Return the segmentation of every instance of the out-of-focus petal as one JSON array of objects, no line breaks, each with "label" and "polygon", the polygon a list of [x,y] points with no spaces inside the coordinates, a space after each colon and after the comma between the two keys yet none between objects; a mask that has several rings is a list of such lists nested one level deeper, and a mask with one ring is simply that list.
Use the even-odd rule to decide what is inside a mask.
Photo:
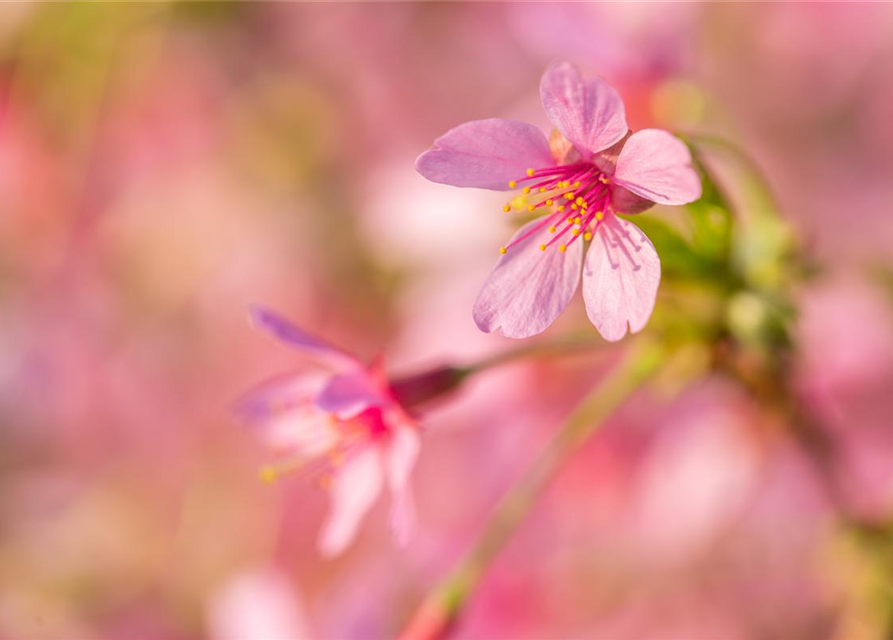
[{"label": "out-of-focus petal", "polygon": [[588,316],[604,338],[610,341],[620,340],[627,332],[627,322],[632,333],[638,332],[645,326],[652,312],[660,280],[660,260],[652,244],[642,231],[632,223],[610,215],[602,223],[596,232],[586,258],[583,274],[583,293]]},{"label": "out-of-focus petal", "polygon": [[[553,235],[544,227],[512,247],[498,261],[475,301],[473,313],[476,324],[484,332],[500,331],[506,337],[525,338],[542,332],[561,314],[572,298],[579,283],[582,264],[583,242],[579,240],[568,246],[566,252],[562,252],[554,245],[543,251],[538,247],[552,239]],[[525,224],[513,237],[512,241],[527,233],[545,220],[541,218]]]},{"label": "out-of-focus petal", "polygon": [[254,570],[237,575],[226,583],[212,598],[207,614],[208,618],[209,636],[215,640],[281,639],[296,640],[313,638],[300,595],[285,575],[278,570],[270,568]]},{"label": "out-of-focus petal", "polygon": [[417,428],[406,420],[402,425],[399,420],[396,425],[392,424],[393,430],[385,454],[385,461],[388,484],[393,497],[391,512],[391,527],[395,538],[400,545],[407,543],[415,528],[415,510],[409,480],[419,454],[421,444]]},{"label": "out-of-focus petal", "polygon": [[340,554],[354,538],[360,522],[380,494],[383,482],[383,474],[381,454],[376,447],[367,446],[350,456],[334,477],[331,487],[331,500],[329,514],[320,534],[319,549],[323,555],[330,557]]},{"label": "out-of-focus petal", "polygon": [[373,406],[381,406],[389,401],[383,391],[365,371],[334,375],[315,399],[315,404],[319,409],[336,415],[342,419],[348,419]]},{"label": "out-of-focus petal", "polygon": [[682,205],[700,198],[702,191],[701,181],[691,163],[692,159],[688,147],[679,139],[666,131],[655,129],[645,129],[635,133],[629,138],[621,151],[617,163],[613,181],[639,196],[660,204],[671,205]]},{"label": "out-of-focus petal", "polygon": [[280,376],[264,383],[246,395],[236,406],[238,416],[254,428],[267,446],[280,453],[289,453],[312,458],[322,454],[333,446],[336,436],[330,415],[315,406],[314,399],[327,384],[331,376],[320,371]]},{"label": "out-of-focus petal", "polygon": [[250,309],[250,316],[254,325],[279,340],[307,354],[332,366],[340,368],[354,368],[362,365],[353,356],[322,339],[307,333],[273,311],[262,307],[253,305]]},{"label": "out-of-focus petal", "polygon": [[550,167],[555,165],[546,137],[538,128],[523,122],[501,119],[487,119],[468,122],[453,128],[435,141],[434,147],[418,156],[415,166],[419,173],[431,181],[462,187],[475,187],[496,190],[508,190],[510,181],[525,177],[528,168]]},{"label": "out-of-focus petal", "polygon": [[308,371],[280,375],[261,383],[246,393],[235,405],[235,412],[239,418],[249,423],[256,424],[268,419],[277,412],[285,408],[310,402],[324,389],[332,375],[322,371]]},{"label": "out-of-focus petal", "polygon": [[540,85],[540,93],[543,106],[553,125],[568,139],[580,149],[594,153],[607,149],[623,138],[628,131],[622,99],[612,87],[599,78],[583,79],[571,63],[561,62],[552,65],[543,75]]}]

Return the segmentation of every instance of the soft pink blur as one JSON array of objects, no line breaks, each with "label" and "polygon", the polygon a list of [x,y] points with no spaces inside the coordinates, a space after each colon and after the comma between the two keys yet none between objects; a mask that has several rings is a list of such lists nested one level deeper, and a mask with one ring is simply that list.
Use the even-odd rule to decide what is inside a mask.
[{"label": "soft pink blur", "polygon": [[[851,509],[878,522],[893,516],[893,315],[889,274],[893,266],[893,7],[887,4],[572,4],[35,3],[0,5],[0,597],[0,637],[25,639],[380,638],[395,636],[421,598],[471,543],[495,503],[617,355],[592,349],[564,358],[507,365],[477,378],[423,416],[423,447],[414,479],[420,529],[406,550],[390,540],[386,505],[374,508],[344,557],[319,558],[315,543],[328,501],[325,491],[299,478],[263,485],[256,474],[270,454],[232,418],[233,403],[247,387],[293,366],[295,355],[250,328],[247,305],[263,303],[370,361],[382,351],[397,374],[447,362],[466,364],[518,344],[477,330],[470,314],[474,297],[512,228],[498,195],[431,184],[415,173],[412,162],[437,136],[464,120],[500,116],[546,126],[535,88],[548,63],[563,58],[611,82],[625,99],[630,126],[718,134],[753,152],[802,243],[820,259],[822,277],[800,293],[798,388],[824,419],[828,434],[844,454],[838,470]],[[560,477],[488,575],[456,633],[462,638],[831,638],[862,627],[851,619],[853,558],[831,534],[834,515],[815,469],[772,416],[728,381],[710,378],[687,389],[644,392],[622,410]],[[592,331],[578,297],[547,335]]]}]

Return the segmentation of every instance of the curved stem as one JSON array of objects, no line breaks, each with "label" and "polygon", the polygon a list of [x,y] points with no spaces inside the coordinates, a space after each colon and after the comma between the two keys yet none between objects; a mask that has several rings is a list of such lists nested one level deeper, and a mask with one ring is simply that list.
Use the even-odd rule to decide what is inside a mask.
[{"label": "curved stem", "polygon": [[515,349],[508,350],[477,362],[464,368],[467,374],[477,373],[493,367],[529,357],[546,357],[552,355],[561,355],[575,351],[584,351],[599,348],[607,348],[606,343],[602,340],[595,340],[588,338],[584,340],[572,336],[562,339],[529,345]]},{"label": "curved stem", "polygon": [[509,491],[498,505],[474,545],[443,582],[432,591],[419,607],[401,636],[400,640],[433,640],[444,637],[492,562],[530,511],[556,474],[611,414],[618,407],[658,371],[664,360],[664,351],[650,342],[639,342],[633,350],[577,408],[565,424],[521,478]]}]

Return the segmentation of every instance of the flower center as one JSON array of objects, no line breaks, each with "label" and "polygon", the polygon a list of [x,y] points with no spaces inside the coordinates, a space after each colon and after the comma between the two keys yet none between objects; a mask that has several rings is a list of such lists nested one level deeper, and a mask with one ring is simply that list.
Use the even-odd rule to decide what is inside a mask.
[{"label": "flower center", "polygon": [[[384,422],[380,408],[370,408],[348,420],[341,420],[332,415],[326,415],[323,421],[316,417],[294,426],[303,431],[301,440],[295,440],[294,445],[295,451],[293,455],[263,466],[259,471],[259,475],[262,480],[269,483],[274,482],[286,476],[299,475],[314,477],[320,486],[327,487],[333,474],[356,450],[369,445],[371,441],[387,433],[387,426]],[[303,416],[295,416],[295,420],[301,420]]]},{"label": "flower center", "polygon": [[592,163],[582,162],[568,165],[538,169],[528,168],[526,176],[509,182],[509,188],[515,188],[523,184],[522,193],[510,200],[503,208],[504,212],[523,211],[534,212],[545,208],[542,221],[501,249],[500,253],[504,254],[514,246],[546,227],[554,236],[546,243],[539,245],[542,251],[559,242],[559,251],[563,252],[581,236],[586,241],[591,240],[592,234],[610,210],[609,176]]}]

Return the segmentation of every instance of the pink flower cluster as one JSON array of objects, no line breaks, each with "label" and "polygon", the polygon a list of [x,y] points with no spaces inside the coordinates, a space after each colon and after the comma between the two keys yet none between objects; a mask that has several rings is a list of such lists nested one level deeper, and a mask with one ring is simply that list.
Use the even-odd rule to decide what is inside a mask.
[{"label": "pink flower cluster", "polygon": [[[582,279],[588,317],[608,341],[643,329],[652,312],[660,278],[660,261],[650,240],[632,223],[617,215],[641,212],[656,203],[678,205],[698,199],[702,188],[685,143],[662,130],[628,131],[622,101],[611,87],[599,79],[583,80],[570,64],[553,65],[543,77],[540,88],[543,105],[556,129],[548,139],[539,129],[521,122],[497,119],[469,122],[449,131],[416,160],[417,170],[430,180],[460,186],[502,190],[522,188],[505,206],[505,211],[522,210],[539,214],[515,233],[474,304],[474,320],[485,333],[498,329],[507,337],[524,338],[544,331],[568,305]],[[414,514],[408,483],[420,447],[417,427],[402,405],[439,393],[459,382],[450,369],[442,369],[396,384],[389,383],[380,363],[366,366],[340,349],[302,331],[268,310],[253,310],[255,325],[329,368],[278,377],[251,394],[239,407],[244,419],[257,426],[268,444],[288,457],[263,471],[270,480],[293,470],[315,474],[331,481],[331,512],[320,534],[320,550],[329,556],[341,552],[354,537],[360,521],[387,485],[393,497],[391,524],[399,540],[405,540],[413,526]],[[590,246],[584,260],[584,243]]]}]

